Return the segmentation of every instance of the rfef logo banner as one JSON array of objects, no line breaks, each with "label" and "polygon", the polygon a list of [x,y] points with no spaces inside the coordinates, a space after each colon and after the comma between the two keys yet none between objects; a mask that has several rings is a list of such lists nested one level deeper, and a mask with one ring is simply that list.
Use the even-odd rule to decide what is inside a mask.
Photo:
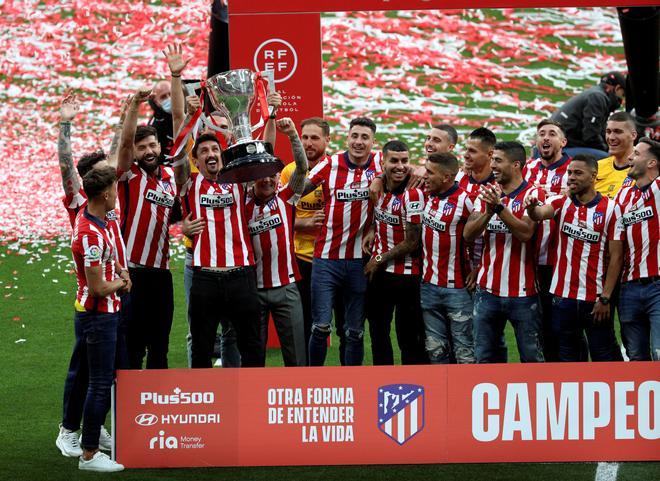
[{"label": "rfef logo banner", "polygon": [[658,460],[660,383],[654,363],[598,363],[580,364],[286,368],[119,371],[116,396],[116,436],[118,461],[130,467],[447,463],[462,462],[515,462],[633,460]]},{"label": "rfef logo banner", "polygon": [[[272,71],[275,88],[284,98],[277,112],[278,117],[291,117],[298,127],[303,119],[315,116],[322,116],[322,72],[320,15],[316,13],[311,14],[263,15],[232,15],[230,23],[231,69],[247,68],[253,71]],[[288,139],[279,133],[276,145],[277,155],[287,162],[292,159]],[[257,122],[258,116],[255,108],[253,123]]]}]

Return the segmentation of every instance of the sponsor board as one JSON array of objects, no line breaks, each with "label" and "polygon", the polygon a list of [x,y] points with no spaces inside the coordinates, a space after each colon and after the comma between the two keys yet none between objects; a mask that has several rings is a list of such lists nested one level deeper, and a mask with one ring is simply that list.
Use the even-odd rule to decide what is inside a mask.
[{"label": "sponsor board", "polygon": [[119,371],[116,390],[116,436],[118,461],[129,467],[150,467],[448,463],[481,462],[616,461],[660,460],[657,444],[660,437],[660,382],[653,362],[631,363],[572,363],[529,365],[401,366],[241,369],[220,369]]}]

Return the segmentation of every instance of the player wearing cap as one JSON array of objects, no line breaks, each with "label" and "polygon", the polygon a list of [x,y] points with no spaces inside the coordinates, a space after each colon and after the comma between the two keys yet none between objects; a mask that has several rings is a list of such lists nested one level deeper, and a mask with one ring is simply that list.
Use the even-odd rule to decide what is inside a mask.
[{"label": "player wearing cap", "polygon": [[527,183],[522,176],[522,169],[526,160],[525,148],[517,142],[501,142],[494,146],[491,165],[498,185],[483,187],[463,232],[466,240],[470,241],[483,233],[484,243],[474,302],[475,352],[477,363],[507,362],[506,348],[500,345],[507,319],[512,323],[515,332],[521,362],[543,362],[540,303],[537,295],[535,265],[535,234],[537,225],[527,214],[523,206],[526,196],[544,197],[543,191]]},{"label": "player wearing cap", "polygon": [[420,261],[418,251],[421,229],[421,217],[423,206],[423,192],[419,189],[407,189],[410,173],[408,145],[396,139],[384,144],[382,164],[385,191],[379,197],[374,208],[374,229],[363,239],[364,251],[371,257],[364,270],[369,279],[366,310],[369,327],[374,365],[393,365],[394,361],[390,330],[393,315],[402,364],[421,364],[427,362],[422,341],[424,335],[420,307]]},{"label": "player wearing cap", "polygon": [[660,360],[660,169],[660,143],[644,136],[636,146],[630,159],[630,166],[629,176],[636,182],[632,186],[622,189],[616,200],[621,207],[625,238],[624,263],[620,299],[618,309],[622,338],[628,357],[632,360]]},{"label": "player wearing cap", "polygon": [[620,107],[625,94],[625,76],[619,72],[610,72],[601,76],[599,84],[569,99],[560,109],[553,113],[551,118],[562,125],[567,138],[567,154],[572,155],[579,153],[587,153],[594,155],[597,159],[606,157],[607,147],[605,139],[605,127],[609,115]]},{"label": "player wearing cap", "polygon": [[614,334],[610,300],[621,271],[622,257],[622,234],[620,220],[620,211],[615,202],[597,192],[594,187],[598,166],[594,157],[586,154],[577,154],[572,160],[567,171],[569,194],[550,198],[547,205],[538,205],[538,200],[532,195],[525,200],[526,210],[531,218],[538,221],[555,218],[557,225],[557,239],[553,273],[550,291],[554,296],[552,304],[552,322],[554,331],[559,343],[559,361],[579,361],[583,332],[587,335],[590,356],[593,361],[613,361],[622,360]]},{"label": "player wearing cap", "polygon": [[366,229],[370,227],[373,215],[373,208],[369,200],[369,187],[374,178],[381,173],[379,158],[372,151],[376,126],[372,119],[359,116],[350,122],[346,151],[322,160],[312,170],[306,182],[303,196],[313,191],[319,184],[323,186],[325,222],[322,226],[315,245],[312,273],[312,331],[309,347],[309,360],[311,365],[324,365],[327,349],[327,339],[330,333],[334,300],[338,292],[342,292],[344,301],[346,346],[345,361],[347,365],[362,365],[364,352],[363,339],[365,316],[365,295],[368,282],[363,272],[362,239]]},{"label": "player wearing cap", "polygon": [[425,344],[431,363],[449,363],[452,359],[459,363],[475,363],[472,319],[473,307],[472,299],[466,288],[465,276],[470,270],[463,233],[466,221],[473,210],[473,203],[470,195],[461,188],[455,180],[459,167],[457,158],[451,153],[431,154],[427,160],[425,181],[426,193],[421,235],[423,263],[421,290],[421,304],[426,334]]}]

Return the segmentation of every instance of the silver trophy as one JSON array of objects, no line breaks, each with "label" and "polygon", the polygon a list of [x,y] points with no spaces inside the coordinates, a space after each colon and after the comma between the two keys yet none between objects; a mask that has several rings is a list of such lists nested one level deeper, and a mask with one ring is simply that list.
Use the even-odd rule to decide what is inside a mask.
[{"label": "silver trophy", "polygon": [[256,73],[246,69],[237,69],[218,74],[207,79],[206,84],[208,95],[214,107],[229,119],[232,136],[230,146],[222,152],[223,167],[220,172],[218,181],[228,183],[240,183],[274,175],[284,167],[283,162],[273,155],[273,148],[270,143],[252,139],[252,126],[250,120],[250,109],[255,97],[255,85]]}]

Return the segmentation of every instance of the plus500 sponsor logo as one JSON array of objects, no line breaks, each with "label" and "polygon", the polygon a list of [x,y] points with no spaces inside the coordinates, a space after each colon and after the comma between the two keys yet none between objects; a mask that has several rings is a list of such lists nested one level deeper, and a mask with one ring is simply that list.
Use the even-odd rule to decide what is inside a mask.
[{"label": "plus500 sponsor logo", "polygon": [[162,394],[155,392],[140,392],[140,405],[152,404],[156,405],[197,404],[212,404],[215,400],[215,396],[213,392],[184,392],[178,387],[174,389],[172,394]]}]

